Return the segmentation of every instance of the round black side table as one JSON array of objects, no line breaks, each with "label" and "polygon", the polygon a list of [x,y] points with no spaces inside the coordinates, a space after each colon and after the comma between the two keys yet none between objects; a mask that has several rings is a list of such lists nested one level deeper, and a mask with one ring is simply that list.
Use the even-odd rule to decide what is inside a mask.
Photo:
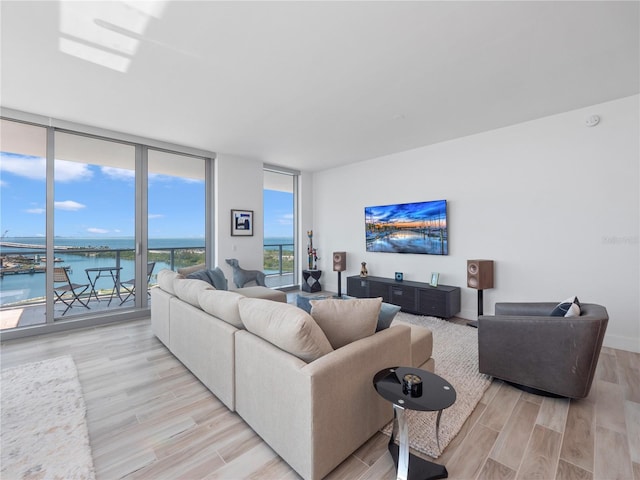
[{"label": "round black side table", "polygon": [[[408,367],[392,367],[380,371],[374,376],[373,383],[376,391],[384,398],[393,404],[394,414],[394,423],[388,447],[397,469],[397,480],[426,480],[448,478],[448,472],[444,466],[417,457],[409,453],[409,437],[408,426],[404,414],[406,409],[424,411],[438,411],[436,423],[436,439],[439,449],[439,427],[442,411],[452,405],[456,399],[456,392],[452,385],[441,377],[425,370]],[[396,430],[398,431],[399,446],[395,444]]]}]

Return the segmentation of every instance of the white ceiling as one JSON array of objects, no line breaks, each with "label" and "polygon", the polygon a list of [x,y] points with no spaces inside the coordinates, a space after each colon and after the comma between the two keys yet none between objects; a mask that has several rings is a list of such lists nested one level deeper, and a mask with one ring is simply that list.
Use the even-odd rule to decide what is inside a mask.
[{"label": "white ceiling", "polygon": [[210,1],[128,2],[1,2],[1,106],[216,152],[239,155],[302,170],[319,170],[464,136],[639,93],[640,2],[482,2],[214,2]]}]

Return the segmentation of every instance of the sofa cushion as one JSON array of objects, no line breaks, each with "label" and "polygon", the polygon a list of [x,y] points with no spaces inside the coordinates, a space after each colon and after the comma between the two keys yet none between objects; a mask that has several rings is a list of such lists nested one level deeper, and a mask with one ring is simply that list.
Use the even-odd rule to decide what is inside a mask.
[{"label": "sofa cushion", "polygon": [[225,276],[222,270],[218,267],[214,268],[216,269],[210,270],[205,269],[190,273],[185,278],[194,279],[198,279],[206,282],[210,284],[218,290],[228,290],[228,284]]},{"label": "sofa cushion", "polygon": [[243,295],[233,292],[222,290],[207,289],[198,292],[198,300],[200,307],[206,312],[240,329],[245,328],[240,317],[239,308],[238,304]]},{"label": "sofa cushion", "polygon": [[369,298],[363,299],[357,298],[348,300],[334,299],[311,300],[311,315],[325,334],[334,349],[337,349],[359,339],[367,337],[375,333],[382,302],[382,298]]},{"label": "sofa cushion", "polygon": [[177,297],[195,307],[200,308],[198,297],[199,293],[204,290],[213,288],[210,284],[201,280],[193,279],[175,279],[173,285],[174,290]]},{"label": "sofa cushion", "polygon": [[323,332],[311,316],[302,310],[292,305],[263,299],[249,298],[242,298],[239,302],[239,310],[242,321],[247,330],[255,335],[260,337],[287,352],[308,363],[319,358],[333,350],[329,341]]},{"label": "sofa cushion", "polygon": [[159,287],[166,292],[175,295],[175,291],[173,285],[174,279],[182,279],[186,277],[172,270],[168,269],[163,269],[157,273],[157,282]]},{"label": "sofa cushion", "polygon": [[578,300],[577,296],[572,296],[567,299],[556,306],[550,314],[550,316],[569,317],[573,317],[580,316],[581,312],[579,300]]}]

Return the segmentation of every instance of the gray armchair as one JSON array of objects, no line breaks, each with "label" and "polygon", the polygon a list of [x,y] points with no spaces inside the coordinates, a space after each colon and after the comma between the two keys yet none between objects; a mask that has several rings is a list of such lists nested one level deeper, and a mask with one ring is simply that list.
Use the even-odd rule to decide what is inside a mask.
[{"label": "gray armchair", "polygon": [[496,303],[494,316],[482,315],[478,317],[478,348],[480,372],[501,379],[535,393],[548,394],[572,398],[583,398],[589,395],[608,321],[608,311],[602,306],[594,304],[581,304],[581,315],[577,317],[556,317],[548,316],[558,303]]}]

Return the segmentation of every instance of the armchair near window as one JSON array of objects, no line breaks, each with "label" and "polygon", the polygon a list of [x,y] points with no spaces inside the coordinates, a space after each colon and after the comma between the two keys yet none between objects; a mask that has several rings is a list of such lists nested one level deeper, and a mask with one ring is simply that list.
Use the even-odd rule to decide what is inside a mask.
[{"label": "armchair near window", "polygon": [[608,321],[608,311],[602,306],[594,304],[581,304],[581,315],[577,317],[565,317],[549,316],[558,303],[496,303],[494,315],[481,315],[478,319],[478,339],[479,371],[529,390],[570,398],[583,398],[589,395]]}]

